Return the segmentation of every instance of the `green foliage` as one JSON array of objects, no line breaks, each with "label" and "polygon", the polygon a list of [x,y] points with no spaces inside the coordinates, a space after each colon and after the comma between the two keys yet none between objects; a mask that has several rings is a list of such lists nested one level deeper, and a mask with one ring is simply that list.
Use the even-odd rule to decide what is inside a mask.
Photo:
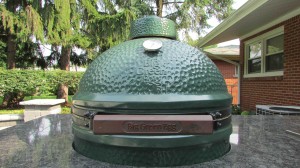
[{"label": "green foliage", "polygon": [[[113,16],[106,16],[98,19],[99,24],[97,26],[100,30],[100,32],[97,32],[103,34],[101,39],[100,37],[99,41],[99,45],[102,46],[106,46],[109,48],[124,41],[128,38],[129,34],[130,25],[131,21],[136,19],[136,15],[131,11],[129,10],[125,10],[121,12],[120,12]],[[113,31],[108,31],[109,29]]]},{"label": "green foliage", "polygon": [[23,70],[0,70],[0,78],[3,80],[0,80],[0,96],[2,96],[6,93],[15,93],[22,92],[25,96],[36,95],[55,95],[57,90],[58,84],[63,83],[69,86],[69,90],[70,94],[74,94],[77,90],[79,82],[83,74],[82,72],[77,72],[59,71],[61,70],[53,71],[45,71]]},{"label": "green foliage", "polygon": [[34,94],[36,89],[44,81],[40,78],[39,77],[39,73],[29,73],[25,71],[9,70],[1,70],[0,73],[0,78],[2,79],[0,82],[0,96],[3,96],[5,93],[22,92],[28,95],[33,94]]},{"label": "green foliage", "polygon": [[233,103],[232,108],[232,114],[235,115],[255,115],[255,112],[247,111],[243,111],[241,110],[239,105],[234,105]]},{"label": "green foliage", "polygon": [[6,68],[6,58],[7,56],[5,51],[6,49],[6,43],[4,43],[1,39],[0,41],[0,68]]},{"label": "green foliage", "polygon": [[[26,68],[31,67],[35,64],[43,68],[47,67],[46,59],[39,53],[40,49],[36,47],[29,46],[31,54],[25,45],[21,44],[36,39],[36,43],[41,44],[50,44],[54,47],[58,47],[62,46],[71,48],[75,46],[84,50],[88,58],[93,59],[100,53],[128,39],[131,20],[147,15],[154,15],[157,8],[155,1],[143,0],[68,0],[24,0],[20,1],[2,0],[0,6],[0,21],[2,24],[0,27],[6,34],[13,35],[14,40],[18,43],[18,49],[24,51],[17,51],[16,67]],[[195,0],[191,1],[187,0],[183,1],[163,0],[164,16],[175,21],[179,30],[186,32],[192,31],[200,33],[203,28],[209,27],[207,20],[212,17],[223,19],[227,17],[232,11],[231,7],[233,0]],[[6,66],[4,62],[7,55],[2,52],[0,54],[0,67]],[[189,41],[193,46],[197,46],[197,41]],[[4,51],[4,45],[0,43],[0,51]],[[65,54],[60,54],[59,57],[65,57]]]},{"label": "green foliage", "polygon": [[150,1],[138,0],[131,1],[97,0],[80,0],[79,7],[82,12],[82,33],[87,39],[83,41],[87,41],[91,44],[86,48],[88,57],[92,59],[99,55],[95,53],[95,48],[98,48],[97,52],[100,53],[128,39],[130,26],[130,23],[134,20],[145,15],[154,15],[153,8],[149,5]]},{"label": "green foliage", "polygon": [[62,114],[71,114],[71,108],[69,107],[63,107],[61,113]]},{"label": "green foliage", "polygon": [[176,22],[179,29],[183,30],[186,34],[190,31],[196,32],[200,35],[201,31],[205,28],[210,28],[210,26],[207,22],[208,19],[212,17],[216,17],[217,19],[222,20],[229,16],[233,12],[232,5],[234,0],[195,0],[175,1],[167,0],[163,2],[165,3],[164,8],[170,9],[174,9],[176,10],[164,11],[167,13],[166,17]]},{"label": "green foliage", "polygon": [[[75,15],[77,13],[76,8],[72,8],[73,6],[74,0],[54,0],[56,1],[46,3],[44,8],[42,10],[42,14],[45,25],[46,29],[47,27],[46,35],[48,39],[48,43],[65,46],[74,44],[73,43],[72,38],[76,33],[73,28],[71,22],[77,21],[78,21],[78,23],[74,23],[74,27],[78,28],[77,27],[77,24],[79,24],[79,21]],[[71,21],[71,14],[74,14],[73,20]],[[71,11],[71,10],[75,10],[76,11]]]},{"label": "green foliage", "polygon": [[2,23],[4,28],[9,30],[11,33],[15,33],[15,27],[13,27],[17,24],[18,18],[18,17],[14,15],[15,14],[11,12],[6,9],[4,5],[0,5],[0,12],[2,20]]},{"label": "green foliage", "polygon": [[[34,67],[36,62],[43,58],[40,48],[38,43],[33,43],[33,42],[29,40],[25,41],[21,41],[20,39],[17,39],[16,52],[15,58],[16,62],[16,68],[26,69]],[[0,39],[0,67],[2,68],[6,68],[7,56],[7,51],[6,53],[7,48],[6,43]]]},{"label": "green foliage", "polygon": [[236,105],[232,104],[232,114],[236,115],[240,115],[241,114],[241,110],[239,105]]},{"label": "green foliage", "polygon": [[[69,87],[69,93],[70,95],[74,95],[78,88],[79,83],[81,78],[83,74],[83,72],[74,72],[62,71],[58,70],[56,71],[46,71],[45,76],[47,80],[47,88],[51,88],[50,89],[46,89],[42,92],[40,92],[41,95],[44,91],[44,93],[48,93],[47,95],[55,95],[57,91],[57,86],[60,84],[64,84]],[[43,89],[43,87],[40,88]],[[51,91],[50,94],[49,91],[50,91]],[[47,94],[42,94],[45,95]],[[56,90],[53,90],[54,89]]]},{"label": "green foliage", "polygon": [[97,10],[97,1],[95,0],[82,0],[80,1],[81,3],[82,8],[86,9],[84,11],[86,12],[83,14],[87,15],[85,16],[86,18],[93,17],[91,18],[96,17],[100,14],[99,13]]},{"label": "green foliage", "polygon": [[91,42],[90,44],[92,44],[87,48],[94,48],[98,46],[100,46],[100,52],[103,52],[111,47],[116,45],[126,40],[128,40],[127,39],[129,35],[130,23],[137,18],[136,14],[132,11],[128,9],[125,9],[113,15],[103,14],[95,16],[94,17],[90,19],[85,23],[86,25],[85,35],[88,37]]},{"label": "green foliage", "polygon": [[38,43],[33,43],[33,42],[29,40],[25,42],[19,41],[17,43],[17,51],[15,56],[16,62],[16,68],[24,69],[33,68],[35,67],[35,63],[38,61],[43,58],[43,56],[40,50],[39,45]]},{"label": "green foliage", "polygon": [[241,112],[241,115],[250,115],[250,112],[248,111],[245,111]]},{"label": "green foliage", "polygon": [[[42,20],[39,14],[36,9],[35,9],[29,4],[26,6],[21,6],[24,4],[21,2],[12,5],[8,2],[7,1],[6,8],[4,4],[0,4],[0,15],[2,19],[2,23],[4,28],[11,34],[17,35],[18,38],[23,41],[27,41],[30,36],[32,35],[36,37],[36,39],[43,41],[44,39],[44,32],[43,27]],[[19,8],[18,12],[14,12],[16,11],[15,7]]]}]

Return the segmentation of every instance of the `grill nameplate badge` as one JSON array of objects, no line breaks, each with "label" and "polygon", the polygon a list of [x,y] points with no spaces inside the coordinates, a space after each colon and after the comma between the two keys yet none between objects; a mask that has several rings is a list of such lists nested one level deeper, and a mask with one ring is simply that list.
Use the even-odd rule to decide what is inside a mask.
[{"label": "grill nameplate badge", "polygon": [[213,134],[213,120],[212,116],[208,115],[96,115],[93,120],[93,130],[94,134],[107,134],[111,135],[113,134],[117,135],[128,134],[190,134]]}]

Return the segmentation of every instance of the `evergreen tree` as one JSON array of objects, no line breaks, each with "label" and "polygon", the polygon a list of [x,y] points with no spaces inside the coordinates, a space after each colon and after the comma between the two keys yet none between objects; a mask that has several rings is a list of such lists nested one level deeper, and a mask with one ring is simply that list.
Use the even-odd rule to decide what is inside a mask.
[{"label": "evergreen tree", "polygon": [[[127,8],[123,8],[124,5],[130,7],[130,5],[122,1],[115,3],[112,1],[105,0],[101,1],[91,0],[56,0],[52,1],[48,0],[41,6],[44,6],[41,11],[41,15],[44,21],[47,42],[55,46],[62,46],[61,50],[61,54],[59,62],[60,69],[70,71],[70,59],[72,52],[72,48],[75,46],[87,50],[87,54],[92,53],[95,48],[101,49],[97,51],[103,51],[125,40],[129,33],[130,22],[137,17],[135,13]],[[65,84],[60,84],[57,96],[59,98],[65,98],[67,102],[68,88]]]},{"label": "evergreen tree", "polygon": [[171,0],[156,0],[156,5],[157,9],[156,12],[157,16],[165,17],[170,19],[177,23],[178,30],[184,32],[187,37],[189,32],[195,32],[200,35],[204,28],[208,28],[212,27],[207,23],[207,20],[213,17],[217,18],[220,21],[224,19],[230,15],[233,11],[232,6],[234,0],[181,0],[177,1]]},{"label": "evergreen tree", "polygon": [[[85,50],[89,58],[93,59],[96,53],[102,52],[124,41],[128,38],[130,26],[130,22],[145,15],[156,15],[171,19],[177,23],[178,29],[186,32],[193,31],[200,34],[203,28],[209,27],[207,20],[213,16],[221,20],[227,17],[232,11],[232,0],[181,0],[183,1],[166,0],[70,0],[2,0],[0,4],[0,13],[3,31],[6,35],[1,39],[6,39],[7,63],[7,68],[12,69],[16,67],[16,61],[20,58],[25,58],[29,61],[36,60],[40,66],[47,66],[43,57],[37,44],[33,44],[31,38],[35,38],[38,44],[48,43],[52,45],[53,51],[52,56],[59,57],[59,63],[60,69],[69,71],[70,67],[70,57],[77,54],[72,54],[72,47],[77,47]],[[67,101],[68,90],[67,86],[61,84],[58,95],[59,98],[65,98]],[[71,59],[78,64],[84,62],[78,58]],[[17,49],[32,51],[31,54],[24,52],[17,52]],[[57,51],[61,45],[61,52]],[[25,45],[16,45],[21,43]],[[6,47],[0,43],[2,47]],[[19,57],[15,57],[18,53]]]},{"label": "evergreen tree", "polygon": [[[2,0],[0,6],[0,15],[5,35],[4,39],[6,39],[7,63],[7,69],[14,69],[16,66],[17,42],[28,42],[30,36],[34,36],[38,40],[43,41],[43,27],[41,19],[34,4],[35,1],[31,0],[18,0],[20,1],[12,0]],[[5,106],[14,101],[18,102],[24,98],[24,94],[22,92],[14,93],[4,93],[3,105]]]},{"label": "evergreen tree", "polygon": [[153,15],[154,13],[150,6],[141,0],[130,1],[128,0],[92,0],[94,1],[86,0],[80,0],[83,15],[82,18],[82,29],[85,34],[91,41],[91,45],[87,48],[88,54],[93,53],[94,48],[98,49],[98,52],[103,52],[108,49],[115,45],[119,44],[127,39],[129,35],[130,23],[137,18],[144,15]]},{"label": "evergreen tree", "polygon": [[6,41],[7,51],[7,69],[14,69],[16,66],[16,60],[17,40],[24,42],[28,41],[30,36],[35,36],[37,40],[43,41],[43,27],[40,15],[38,13],[35,5],[36,1],[30,0],[21,0],[17,1],[13,0],[3,0],[0,6],[0,15],[2,19],[2,24],[6,33],[6,37],[7,43]]}]

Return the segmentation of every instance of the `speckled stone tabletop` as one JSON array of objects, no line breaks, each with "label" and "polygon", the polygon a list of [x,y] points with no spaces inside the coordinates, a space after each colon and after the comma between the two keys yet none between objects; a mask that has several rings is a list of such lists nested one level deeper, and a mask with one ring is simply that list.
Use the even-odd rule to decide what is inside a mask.
[{"label": "speckled stone tabletop", "polygon": [[[283,168],[296,168],[300,167],[300,136],[291,132],[300,133],[300,116],[278,116],[233,116],[233,133],[230,138],[232,148],[230,152],[224,156],[218,159],[200,164],[181,166],[181,168],[188,167],[228,167],[245,168],[249,167],[270,168],[274,167]],[[89,167],[111,167],[115,168],[120,167],[124,167],[128,168],[132,166],[115,165],[101,162],[87,158],[75,152],[72,147],[72,142],[73,136],[71,130],[71,115],[50,115],[12,127],[0,131],[0,167],[15,167],[20,168],[31,167],[76,167],[80,168]]]}]

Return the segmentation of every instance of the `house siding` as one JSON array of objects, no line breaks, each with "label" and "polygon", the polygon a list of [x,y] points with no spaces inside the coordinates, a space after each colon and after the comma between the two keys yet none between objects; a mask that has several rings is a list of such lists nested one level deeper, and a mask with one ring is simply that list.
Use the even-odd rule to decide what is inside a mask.
[{"label": "house siding", "polygon": [[[241,89],[240,87],[241,95],[241,106],[242,110],[250,110],[254,111],[256,105],[260,104],[261,105],[271,104],[278,105],[293,105],[300,106],[300,14],[279,24],[246,39],[243,39],[240,44],[241,70]],[[244,71],[244,42],[248,40],[256,37],[280,26],[284,26],[284,72],[283,76],[273,77],[265,77],[245,78],[243,77]]]},{"label": "house siding", "polygon": [[236,76],[235,78],[235,65],[228,63],[224,61],[218,60],[213,60],[213,61],[216,65],[223,76],[225,80],[227,87],[228,91],[233,97],[232,105],[233,104],[238,104],[238,80]]}]

